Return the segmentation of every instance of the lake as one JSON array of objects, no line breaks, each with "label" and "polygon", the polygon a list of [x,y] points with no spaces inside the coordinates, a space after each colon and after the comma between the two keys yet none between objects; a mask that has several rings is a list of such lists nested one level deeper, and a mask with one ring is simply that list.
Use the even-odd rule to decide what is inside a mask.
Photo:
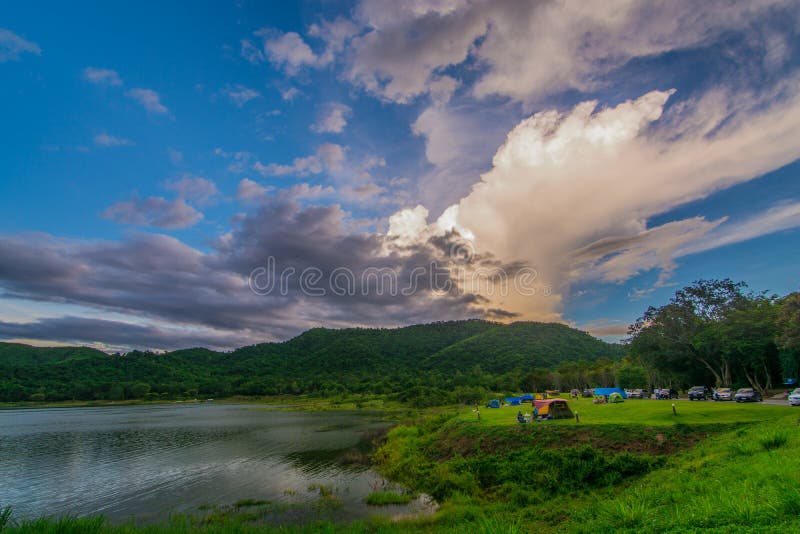
[{"label": "lake", "polygon": [[197,513],[205,505],[230,505],[242,499],[262,499],[292,507],[295,515],[304,508],[321,510],[309,504],[319,497],[321,486],[334,491],[338,505],[325,509],[325,519],[353,519],[378,513],[389,514],[413,511],[425,506],[422,500],[378,510],[365,504],[364,499],[383,479],[366,466],[342,465],[337,461],[345,450],[358,444],[364,433],[385,427],[377,415],[361,412],[298,412],[269,410],[261,406],[233,404],[196,403],[163,405],[0,410],[0,507],[11,504],[16,519],[49,516],[102,514],[114,522],[132,519],[141,522],[164,520],[171,513]]}]

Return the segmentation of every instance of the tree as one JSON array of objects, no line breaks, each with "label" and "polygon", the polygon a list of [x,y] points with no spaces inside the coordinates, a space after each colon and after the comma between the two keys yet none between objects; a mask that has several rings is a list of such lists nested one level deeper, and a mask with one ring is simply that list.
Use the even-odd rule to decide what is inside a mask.
[{"label": "tree", "polygon": [[779,303],[780,309],[777,319],[777,327],[776,344],[780,351],[784,377],[787,378],[791,377],[796,378],[800,372],[800,293],[794,292],[781,299]]},{"label": "tree", "polygon": [[656,308],[651,306],[630,328],[628,342],[631,353],[637,356],[644,362],[657,368],[689,372],[699,364],[712,374],[718,386],[729,386],[732,382],[732,362],[729,354],[722,350],[722,340],[718,327],[731,312],[744,306],[749,298],[743,293],[746,283],[723,280],[699,280],[677,292],[667,305]]},{"label": "tree", "polygon": [[626,389],[632,389],[637,388],[646,389],[648,386],[648,375],[644,367],[628,362],[626,362],[617,369],[616,376],[617,386]]},{"label": "tree", "polygon": [[113,384],[110,388],[108,394],[108,400],[125,400],[124,388],[119,384]]},{"label": "tree", "polygon": [[148,383],[139,382],[134,384],[130,388],[130,396],[137,399],[140,398],[144,398],[150,391],[151,387]]},{"label": "tree", "polygon": [[523,376],[520,382],[520,385],[523,390],[529,392],[538,392],[550,389],[553,385],[552,374],[550,371],[543,369],[534,369]]},{"label": "tree", "polygon": [[763,394],[772,387],[772,379],[779,369],[778,351],[775,341],[778,330],[777,324],[778,308],[775,304],[775,298],[761,295],[747,300],[740,308],[733,311],[722,321],[719,327],[721,349],[726,355],[729,361],[735,361],[749,383]]}]

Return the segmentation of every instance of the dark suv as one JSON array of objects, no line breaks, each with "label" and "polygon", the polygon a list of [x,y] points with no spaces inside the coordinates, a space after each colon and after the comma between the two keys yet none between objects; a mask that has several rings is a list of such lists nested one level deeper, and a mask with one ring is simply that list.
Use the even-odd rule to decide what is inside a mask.
[{"label": "dark suv", "polygon": [[709,390],[704,386],[693,386],[688,391],[688,396],[689,400],[707,400],[709,396]]},{"label": "dark suv", "polygon": [[757,390],[750,388],[740,388],[736,393],[734,398],[737,403],[742,402],[760,402],[763,400],[761,394]]}]

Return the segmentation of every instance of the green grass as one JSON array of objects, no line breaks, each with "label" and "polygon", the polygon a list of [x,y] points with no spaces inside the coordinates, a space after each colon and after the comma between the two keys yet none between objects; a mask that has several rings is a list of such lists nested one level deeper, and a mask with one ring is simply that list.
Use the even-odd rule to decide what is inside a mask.
[{"label": "green grass", "polygon": [[[568,400],[572,412],[579,412],[580,424],[591,425],[617,424],[659,426],[680,423],[690,425],[736,423],[765,421],[787,414],[788,407],[784,406],[757,404],[739,404],[731,402],[706,402],[640,400],[634,399],[617,404],[593,404],[591,399]],[[530,413],[533,408],[529,404],[521,406],[509,406],[498,409],[480,408],[480,425],[519,425],[516,419],[517,412]],[[477,422],[477,416],[472,409],[463,409],[459,416],[460,420]],[[538,423],[545,425],[576,425],[574,418]],[[672,403],[676,404],[677,416],[672,413]]]},{"label": "green grass", "polygon": [[[789,418],[783,417],[771,422],[761,423],[719,435],[671,459],[667,466],[651,473],[614,494],[612,498],[598,502],[597,506],[574,511],[562,528],[572,532],[602,532],[611,530],[650,531],[693,531],[712,528],[732,532],[797,532],[800,528],[800,428]],[[778,448],[763,446],[765,435],[771,444],[776,434],[782,436],[776,441],[783,443]],[[747,454],[731,454],[731,450],[740,451],[745,450]]]},{"label": "green grass", "polygon": [[377,491],[369,494],[365,500],[368,505],[379,506],[401,504],[406,504],[410,502],[414,499],[414,495],[407,493],[400,493],[389,491]]}]

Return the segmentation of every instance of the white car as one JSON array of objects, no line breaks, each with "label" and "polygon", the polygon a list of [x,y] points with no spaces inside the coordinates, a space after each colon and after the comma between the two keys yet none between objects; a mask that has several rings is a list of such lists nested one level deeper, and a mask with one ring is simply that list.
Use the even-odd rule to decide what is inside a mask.
[{"label": "white car", "polygon": [[800,388],[795,388],[790,394],[788,398],[790,405],[795,406],[800,406]]},{"label": "white car", "polygon": [[730,388],[720,388],[715,390],[712,397],[714,401],[730,401],[734,400],[734,391]]}]

